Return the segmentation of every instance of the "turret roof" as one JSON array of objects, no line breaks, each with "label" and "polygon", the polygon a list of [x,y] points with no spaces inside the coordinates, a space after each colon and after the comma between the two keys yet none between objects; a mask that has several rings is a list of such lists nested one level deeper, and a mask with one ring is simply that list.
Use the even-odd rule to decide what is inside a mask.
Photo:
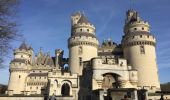
[{"label": "turret roof", "polygon": [[82,14],[78,22],[79,23],[87,23],[85,24],[89,23],[90,23],[90,22],[84,14]]},{"label": "turret roof", "polygon": [[27,44],[24,42],[20,45],[19,49],[22,50],[33,50],[32,47],[31,47]]}]

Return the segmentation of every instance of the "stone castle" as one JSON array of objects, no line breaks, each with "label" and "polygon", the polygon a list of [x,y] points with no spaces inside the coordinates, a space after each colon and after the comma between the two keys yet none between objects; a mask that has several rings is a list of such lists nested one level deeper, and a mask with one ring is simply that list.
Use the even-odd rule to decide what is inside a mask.
[{"label": "stone castle", "polygon": [[6,93],[9,96],[21,95],[22,96],[41,96],[45,99],[58,100],[119,100],[125,96],[126,96],[131,100],[141,100],[140,90],[146,90],[144,97],[151,100],[154,98],[148,95],[157,92],[155,91],[160,91],[160,84],[158,76],[158,68],[157,64],[155,47],[156,45],[156,39],[150,31],[150,27],[149,23],[143,20],[139,15],[137,11],[131,9],[126,12],[126,18],[124,28],[124,34],[122,37],[121,44],[116,44],[110,39],[104,41],[100,45],[96,35],[96,30],[94,25],[89,21],[85,15],[79,12],[75,13],[71,16],[71,35],[68,40],[69,58],[63,58],[64,51],[60,49],[55,49],[55,56],[51,58],[50,54],[46,54],[42,52],[41,48],[39,52],[34,58],[34,53],[33,48],[26,44],[27,43],[22,43],[19,48],[14,50],[14,57],[10,64],[10,75],[8,87]]}]

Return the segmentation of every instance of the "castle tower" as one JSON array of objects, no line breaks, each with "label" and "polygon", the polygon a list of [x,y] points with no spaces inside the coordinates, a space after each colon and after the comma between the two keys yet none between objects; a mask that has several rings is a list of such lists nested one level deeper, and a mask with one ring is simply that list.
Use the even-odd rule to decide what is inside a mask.
[{"label": "castle tower", "polygon": [[9,68],[10,74],[8,86],[8,95],[17,94],[23,94],[25,90],[26,78],[29,72],[28,72],[31,65],[32,64],[33,50],[31,47],[24,43],[23,42],[19,48],[14,50],[14,59],[11,61],[10,66],[10,70]]},{"label": "castle tower", "polygon": [[83,63],[83,61],[87,61],[94,57],[97,57],[97,51],[99,43],[95,35],[95,26],[90,23],[85,15],[78,12],[78,13],[73,14],[71,17],[72,25],[71,32],[71,36],[68,40],[69,56],[69,66],[71,73],[77,73],[81,75]]},{"label": "castle tower", "polygon": [[128,10],[127,13],[127,17],[125,21],[124,31],[125,35],[123,36],[122,43],[124,55],[128,62],[132,67],[138,71],[138,87],[140,88],[144,88],[150,91],[155,91],[160,89],[160,83],[158,77],[158,72],[156,58],[155,45],[156,47],[156,40],[154,36],[150,32],[150,26],[148,22],[142,20],[139,16],[137,12],[133,10]]}]

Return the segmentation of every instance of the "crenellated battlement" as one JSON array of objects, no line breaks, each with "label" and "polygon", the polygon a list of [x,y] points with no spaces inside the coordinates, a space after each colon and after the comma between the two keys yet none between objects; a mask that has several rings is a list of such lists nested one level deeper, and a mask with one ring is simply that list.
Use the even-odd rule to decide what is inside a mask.
[{"label": "crenellated battlement", "polygon": [[122,44],[125,48],[126,46],[141,45],[150,45],[155,46],[156,45],[156,41],[155,37],[151,34],[147,33],[149,34],[140,33],[142,34],[138,33],[131,34],[133,33],[129,34],[125,34],[127,35],[122,39]]},{"label": "crenellated battlement", "polygon": [[48,75],[48,77],[53,77],[66,78],[77,78],[78,75],[76,74],[72,74],[69,72],[56,72],[58,73],[54,72],[49,72]]},{"label": "crenellated battlement", "polygon": [[69,38],[68,42],[69,42],[68,46],[70,49],[70,47],[79,45],[86,46],[93,46],[97,48],[98,48],[99,44],[98,40],[96,38],[83,36],[78,36],[80,37],[73,37]]}]

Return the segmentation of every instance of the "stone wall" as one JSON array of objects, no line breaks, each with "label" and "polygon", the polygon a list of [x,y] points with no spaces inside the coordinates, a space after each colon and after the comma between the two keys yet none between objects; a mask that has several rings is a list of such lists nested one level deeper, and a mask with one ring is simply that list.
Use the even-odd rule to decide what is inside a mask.
[{"label": "stone wall", "polygon": [[44,97],[0,97],[0,100],[44,100]]}]

